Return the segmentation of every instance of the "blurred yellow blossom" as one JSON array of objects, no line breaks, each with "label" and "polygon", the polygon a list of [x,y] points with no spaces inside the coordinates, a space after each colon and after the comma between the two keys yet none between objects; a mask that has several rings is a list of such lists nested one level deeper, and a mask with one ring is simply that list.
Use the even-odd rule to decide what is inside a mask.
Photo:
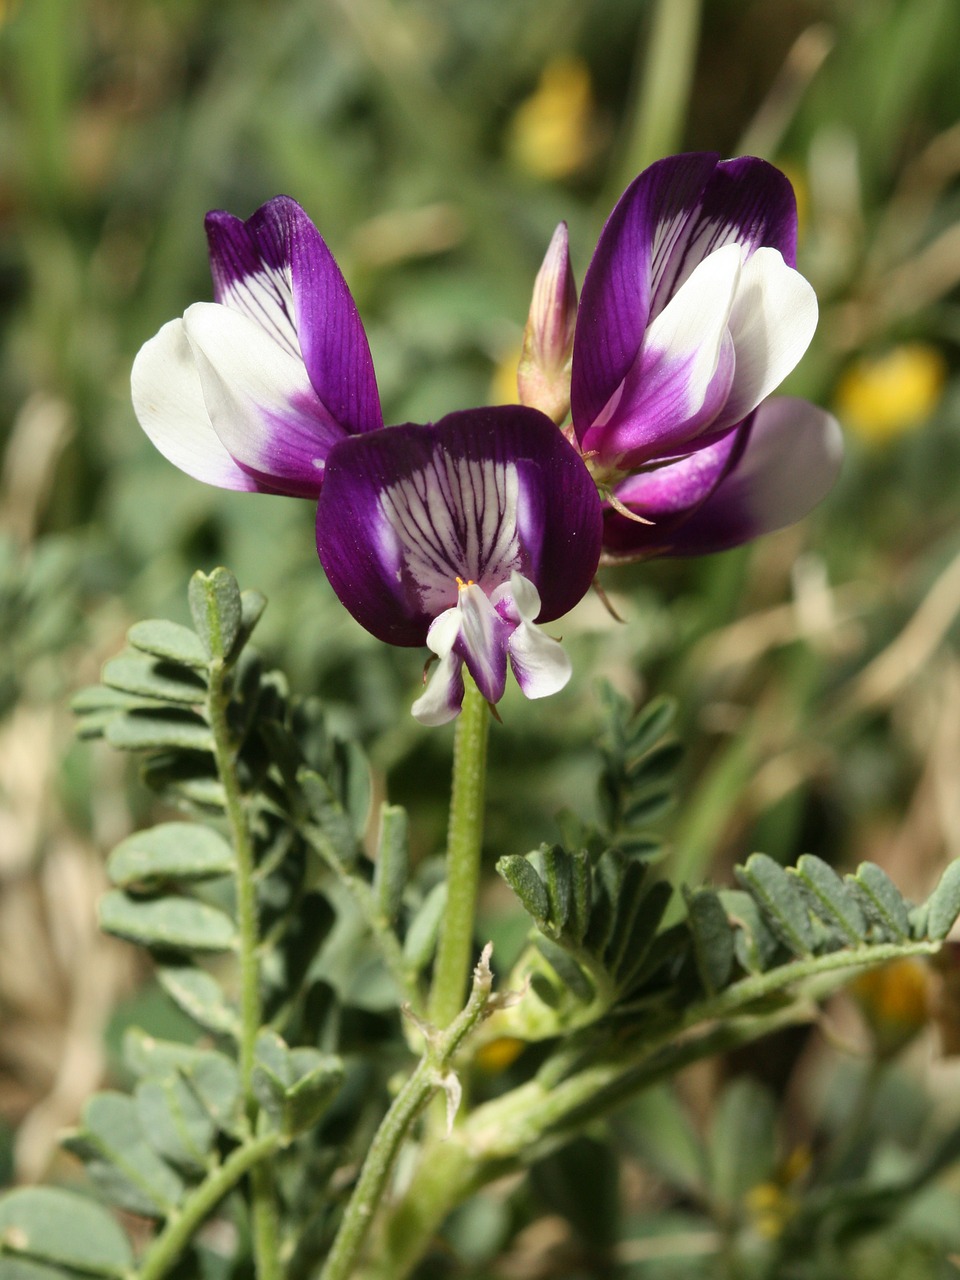
[{"label": "blurred yellow blossom", "polygon": [[510,158],[519,166],[535,176],[546,179],[564,178],[583,168],[596,152],[600,138],[588,67],[583,60],[575,57],[559,57],[547,64],[542,73],[536,90],[519,105],[508,127],[507,148]]},{"label": "blurred yellow blossom", "polygon": [[518,385],[518,368],[522,352],[521,342],[517,342],[506,351],[495,367],[490,384],[490,401],[492,405],[519,404],[520,400]]},{"label": "blurred yellow blossom", "polygon": [[778,1170],[775,1178],[755,1185],[745,1194],[744,1205],[751,1225],[755,1233],[762,1239],[771,1240],[778,1238],[797,1207],[795,1184],[805,1177],[812,1164],[812,1154],[808,1146],[802,1144],[793,1148]]},{"label": "blurred yellow blossom", "polygon": [[476,1064],[482,1070],[490,1074],[499,1074],[513,1064],[527,1046],[524,1040],[510,1036],[501,1036],[483,1045],[476,1054]]},{"label": "blurred yellow blossom", "polygon": [[903,1047],[924,1028],[932,1015],[932,983],[930,969],[922,960],[907,958],[863,973],[853,980],[849,989],[856,1000],[874,1036],[878,1053],[883,1057],[889,1057]]},{"label": "blurred yellow blossom", "polygon": [[899,345],[876,357],[861,357],[849,366],[840,381],[836,395],[837,414],[845,425],[869,442],[881,444],[922,424],[935,409],[941,398],[947,374],[946,362],[938,348],[918,342]]}]

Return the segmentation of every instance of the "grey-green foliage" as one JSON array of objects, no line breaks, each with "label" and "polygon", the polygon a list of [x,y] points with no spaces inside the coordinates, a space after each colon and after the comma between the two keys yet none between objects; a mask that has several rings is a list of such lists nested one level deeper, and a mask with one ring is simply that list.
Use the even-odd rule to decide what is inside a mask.
[{"label": "grey-green foliage", "polygon": [[[960,862],[949,865],[928,903],[917,908],[905,900],[882,868],[868,862],[844,878],[815,855],[803,855],[795,868],[784,868],[761,852],[734,870],[739,889],[685,888],[686,916],[680,923],[661,927],[672,889],[654,873],[655,838],[632,827],[633,817],[645,822],[649,814],[642,798],[669,794],[678,753],[672,741],[663,737],[670,723],[670,706],[658,700],[632,717],[625,700],[605,689],[608,726],[604,738],[600,790],[608,847],[597,847],[602,831],[579,827],[584,847],[543,846],[532,854],[501,857],[497,867],[535,923],[534,943],[556,977],[536,968],[531,981],[540,1000],[555,1007],[569,996],[587,1004],[599,997],[603,1010],[627,1016],[639,1010],[666,1023],[745,979],[782,967],[787,982],[791,964],[854,948],[867,963],[869,947],[942,941],[960,913]],[[565,833],[577,829],[568,819]]]},{"label": "grey-green foliage", "polygon": [[[188,595],[194,628],[158,619],[138,623],[129,631],[127,650],[104,665],[102,686],[82,691],[74,701],[81,737],[99,737],[138,757],[145,783],[185,815],[125,838],[106,861],[111,887],[99,903],[102,929],[146,948],[155,956],[157,981],[205,1037],[204,1047],[161,1041],[135,1029],[126,1036],[123,1060],[133,1082],[130,1094],[112,1091],[94,1095],[64,1145],[84,1162],[93,1188],[105,1200],[163,1226],[251,1135],[251,1118],[260,1134],[273,1130],[291,1157],[277,1164],[286,1231],[306,1259],[324,1248],[329,1226],[321,1213],[324,1183],[339,1162],[335,1154],[372,1103],[349,1082],[337,1050],[345,1015],[337,1000],[337,966],[357,967],[341,944],[328,966],[323,949],[335,926],[369,958],[369,926],[401,929],[391,945],[402,955],[402,933],[413,934],[414,972],[429,962],[435,938],[431,912],[418,911],[427,890],[408,882],[406,815],[393,805],[384,810],[377,877],[361,846],[370,807],[369,770],[361,749],[330,734],[318,705],[291,700],[281,674],[265,671],[249,641],[266,602],[257,592],[241,592],[232,574],[220,569],[193,577]],[[51,1277],[131,1275],[132,1257],[125,1235],[92,1200],[72,1193],[42,1189],[0,1199],[0,1267]],[[239,1067],[242,1019],[234,954],[240,945],[235,819],[239,804],[252,849],[262,1016],[268,1020],[256,1042],[247,1098]],[[311,1170],[311,1196],[302,1195],[285,1171],[288,1165]],[[335,1137],[328,1136],[327,1116],[333,1105]],[[370,919],[355,907],[373,903]]]}]

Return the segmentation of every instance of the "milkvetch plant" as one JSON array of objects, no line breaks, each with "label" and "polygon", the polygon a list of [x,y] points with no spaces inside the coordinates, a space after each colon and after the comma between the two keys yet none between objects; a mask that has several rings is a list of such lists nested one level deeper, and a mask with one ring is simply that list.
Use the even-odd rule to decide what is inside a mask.
[{"label": "milkvetch plant", "polygon": [[[445,859],[411,859],[408,814],[387,800],[371,815],[373,788],[363,750],[334,733],[315,700],[293,698],[281,673],[265,670],[251,642],[266,601],[220,568],[191,580],[191,627],[153,619],[131,628],[128,647],[75,702],[82,734],[139,756],[147,784],[185,817],[126,838],[109,858],[101,927],[152,952],[162,988],[199,1029],[197,1045],[128,1033],[123,1051],[133,1090],[94,1096],[67,1142],[103,1199],[145,1220],[137,1247],[97,1202],[65,1191],[19,1190],[0,1201],[0,1258],[26,1279],[85,1275],[144,1280],[191,1275],[400,1280],[417,1269],[453,1212],[488,1183],[555,1156],[576,1134],[694,1061],[817,1017],[819,999],[881,963],[936,955],[960,911],[960,864],[950,864],[929,901],[916,907],[870,862],[846,877],[812,854],[788,869],[757,853],[735,869],[735,886],[673,886],[658,873],[658,820],[673,801],[680,750],[665,699],[640,708],[605,685],[595,817],[564,814],[559,842],[501,857],[497,870],[530,920],[526,944],[511,974],[495,982],[490,946],[477,936],[488,734],[509,673],[529,700],[556,694],[573,676],[555,624],[583,598],[602,563],[721,550],[800,518],[827,492],[839,465],[838,426],[819,408],[772,394],[801,357],[817,324],[815,295],[795,267],[796,211],[786,178],[761,160],[692,155],[661,160],[630,185],[605,227],[577,298],[566,227],[558,227],[535,285],[518,376],[519,406],[442,410],[433,423],[384,425],[369,346],[349,289],[319,233],[295,201],[278,196],[244,222],[220,211],[207,217],[215,301],[195,303],[144,346],[133,368],[133,408],[153,443],[184,472],[213,486],[315,500],[317,555],[333,590],[358,623],[380,640],[429,654],[413,715],[426,727],[457,721]],[[756,1183],[697,1187],[728,1221],[774,1174],[758,1166]],[[911,1195],[950,1159],[950,1144],[921,1156],[903,1185]],[[231,1234],[230,1257],[215,1249],[209,1219]],[[506,1075],[494,1089],[482,1073],[498,1061]],[[815,1199],[790,1211],[808,1222]],[[828,1157],[820,1199],[832,1196]]]}]

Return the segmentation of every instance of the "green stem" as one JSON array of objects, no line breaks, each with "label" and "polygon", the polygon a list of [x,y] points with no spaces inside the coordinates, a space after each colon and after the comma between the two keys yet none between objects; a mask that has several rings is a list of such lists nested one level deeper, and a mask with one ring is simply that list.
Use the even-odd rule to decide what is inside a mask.
[{"label": "green stem", "polygon": [[347,870],[332,848],[329,840],[318,830],[307,825],[303,833],[310,844],[353,900],[370,932],[371,936],[394,980],[410,1007],[418,1014],[422,1013],[422,993],[418,986],[415,973],[405,959],[402,947],[395,932],[381,914],[369,885]]},{"label": "green stem", "polygon": [[[391,1210],[378,1235],[376,1254],[362,1273],[364,1280],[403,1280],[420,1259],[446,1216],[462,1201],[492,1179],[516,1171],[644,1089],[696,1061],[754,1041],[783,1027],[815,1017],[816,999],[837,987],[840,975],[908,955],[928,955],[937,953],[940,943],[914,942],[876,945],[799,960],[775,970],[746,978],[718,995],[692,1007],[680,1021],[630,1050],[623,1042],[607,1048],[610,1056],[585,1062],[581,1069],[566,1077],[552,1071],[549,1058],[536,1079],[479,1107],[448,1139],[425,1146],[414,1176],[402,1199]],[[796,1001],[770,1014],[749,1015],[758,1002],[799,982],[805,984]]]},{"label": "green stem", "polygon": [[447,852],[447,902],[442,924],[429,1006],[429,1018],[435,1026],[442,1028],[450,1024],[462,1005],[464,989],[473,953],[475,914],[480,871],[486,770],[486,754],[490,717],[489,707],[471,677],[464,671],[465,693],[456,731]]},{"label": "green stem", "polygon": [[217,769],[225,793],[225,808],[236,860],[235,882],[237,910],[241,1029],[239,1055],[241,1083],[245,1098],[250,1100],[255,1041],[261,1025],[261,1007],[259,985],[258,930],[254,853],[236,768],[236,755],[227,719],[228,696],[225,687],[228,672],[223,660],[215,660],[211,665],[208,705],[209,720],[214,740],[214,750]]},{"label": "green stem", "polygon": [[371,1226],[374,1214],[380,1202],[401,1144],[415,1121],[439,1089],[454,1085],[455,1078],[450,1070],[450,1061],[470,1031],[487,1015],[492,981],[488,960],[489,947],[475,970],[472,990],[466,1006],[445,1032],[427,1032],[427,1050],[411,1076],[399,1092],[377,1131],[346,1209],[339,1230],[320,1276],[320,1280],[349,1280]]},{"label": "green stem", "polygon": [[265,1160],[276,1152],[280,1144],[279,1134],[268,1134],[238,1148],[202,1183],[183,1202],[178,1211],[152,1243],[144,1255],[137,1272],[138,1280],[159,1280],[182,1259],[183,1252],[198,1229],[217,1205],[235,1186],[248,1171],[254,1171]]},{"label": "green stem", "polygon": [[636,105],[632,115],[632,127],[623,147],[623,154],[617,175],[617,191],[651,163],[678,150],[681,141],[694,70],[700,22],[700,0],[656,0],[642,65],[636,88]]},{"label": "green stem", "polygon": [[[228,721],[229,692],[227,686],[229,671],[221,640],[219,615],[212,601],[208,609],[212,646],[219,655],[211,662],[207,705],[217,770],[224,789],[226,813],[236,860],[235,880],[240,980],[240,1014],[239,1069],[249,1131],[253,1133],[259,1107],[252,1088],[255,1044],[262,1022],[259,962],[259,929],[254,850],[236,766],[236,749]],[[276,1200],[272,1178],[268,1169],[257,1169],[251,1177],[251,1211],[254,1252],[258,1280],[281,1280]]]}]

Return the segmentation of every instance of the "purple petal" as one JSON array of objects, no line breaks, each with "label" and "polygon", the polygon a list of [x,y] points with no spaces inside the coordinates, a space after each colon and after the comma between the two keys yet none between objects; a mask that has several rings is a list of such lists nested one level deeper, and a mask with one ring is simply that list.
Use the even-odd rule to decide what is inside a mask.
[{"label": "purple petal", "polygon": [[366,336],[350,291],[328,247],[302,208],[291,197],[279,196],[262,206],[245,222],[221,210],[209,213],[206,222],[216,300],[251,318],[289,354],[302,357],[315,391],[332,419],[348,432],[363,432],[383,426],[373,365]]},{"label": "purple petal", "polygon": [[744,452],[704,502],[652,554],[686,556],[724,550],[796,522],[808,514],[827,495],[837,476],[842,458],[842,437],[838,424],[828,413],[802,400],[785,397],[767,400],[756,412]]},{"label": "purple petal", "polygon": [[214,430],[236,463],[263,485],[291,496],[315,497],[320,491],[325,459],[333,445],[345,435],[342,427],[332,419],[307,378],[303,363],[265,335],[263,329],[242,314],[217,303],[199,303],[189,307],[182,322],[195,359],[204,400]]},{"label": "purple petal", "polygon": [[734,347],[727,327],[741,272],[741,253],[737,246],[727,246],[704,261],[648,327],[637,359],[629,372],[608,421],[603,420],[582,435],[583,450],[597,453],[603,463],[626,469],[669,451],[676,453],[714,420],[726,401],[735,373]]},{"label": "purple petal", "polygon": [[605,224],[583,283],[574,344],[571,391],[572,413],[579,437],[598,418],[635,361],[650,316],[651,282],[672,242],[697,206],[704,188],[717,163],[718,156],[708,153],[666,158],[643,172],[626,190]]},{"label": "purple petal", "polygon": [[599,556],[602,520],[596,487],[581,459],[550,420],[535,410],[514,405],[452,413],[434,425],[393,427],[343,440],[329,455],[317,516],[317,544],[321,561],[334,590],[354,617],[378,638],[399,645],[422,645],[432,620],[458,601],[458,581],[475,581],[488,595],[516,570],[536,584],[542,598],[541,621],[556,618],[573,606],[589,588]]},{"label": "purple petal", "polygon": [[619,501],[651,524],[635,522],[609,508],[605,513],[604,550],[616,556],[644,558],[668,553],[673,544],[676,532],[710,496],[742,455],[751,427],[745,424],[713,443],[675,461],[635,474],[618,486],[615,492]]},{"label": "purple petal", "polygon": [[796,249],[796,206],[791,186],[783,174],[764,161],[749,157],[720,162],[711,152],[669,157],[645,170],[626,191],[605,226],[584,281],[574,348],[571,395],[574,424],[580,441],[608,405],[637,356],[646,326],[660,313],[704,258],[727,243],[739,243],[749,256],[762,245],[778,249],[789,266],[794,266]]},{"label": "purple petal", "polygon": [[168,323],[142,347],[134,362],[131,377],[133,406],[140,425],[161,454],[190,476],[217,487],[245,491],[255,491],[262,486],[235,462],[215,432],[205,405],[198,368],[181,320],[177,319]]}]

